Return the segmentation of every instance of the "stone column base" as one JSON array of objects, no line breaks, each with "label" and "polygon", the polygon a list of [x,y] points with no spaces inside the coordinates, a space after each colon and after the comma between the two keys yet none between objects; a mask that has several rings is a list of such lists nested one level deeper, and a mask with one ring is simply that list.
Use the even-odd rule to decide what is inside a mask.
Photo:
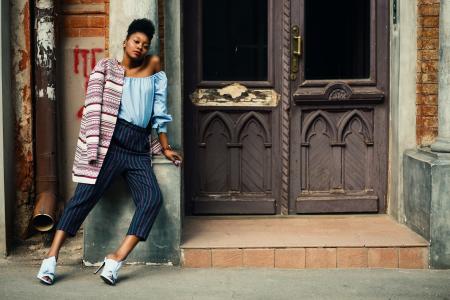
[{"label": "stone column base", "polygon": [[433,152],[428,148],[420,148],[422,149],[408,150],[405,153],[403,163],[405,216],[407,225],[430,242],[430,255],[429,259],[430,267],[439,269],[450,268],[450,154]]},{"label": "stone column base", "polygon": [[[145,242],[140,242],[126,260],[126,263],[150,263],[176,265],[180,265],[181,219],[181,168],[178,168],[164,158],[158,157],[153,159],[153,168],[163,195],[163,205],[158,215],[148,238]],[[135,207],[126,182],[119,176],[88,216],[84,226],[84,249],[83,260],[85,264],[93,264],[102,262],[106,254],[115,251],[125,237],[135,211]]]}]

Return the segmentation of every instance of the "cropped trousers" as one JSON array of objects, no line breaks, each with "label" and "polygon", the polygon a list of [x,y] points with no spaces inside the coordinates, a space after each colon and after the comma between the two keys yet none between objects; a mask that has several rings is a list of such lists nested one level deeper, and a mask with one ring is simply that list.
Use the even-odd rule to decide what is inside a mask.
[{"label": "cropped trousers", "polygon": [[128,230],[127,235],[136,235],[141,242],[147,239],[154,222],[162,206],[162,195],[151,165],[150,148],[147,129],[135,125],[122,119],[118,119],[108,151],[95,184],[78,183],[73,196],[68,202],[58,223],[56,229],[65,231],[70,236],[74,236],[89,213],[113,181],[116,176],[122,175],[130,188],[133,201],[136,207],[135,212]]}]

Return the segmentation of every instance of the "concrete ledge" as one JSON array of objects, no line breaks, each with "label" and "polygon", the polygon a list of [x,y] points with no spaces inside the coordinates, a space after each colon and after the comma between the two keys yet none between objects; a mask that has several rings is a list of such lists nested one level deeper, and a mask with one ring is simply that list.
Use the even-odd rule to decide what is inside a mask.
[{"label": "concrete ledge", "polygon": [[434,268],[450,268],[450,158],[450,154],[442,154],[433,152],[428,148],[405,151],[404,160],[404,182],[405,208],[406,224],[415,231],[430,241],[430,266]]}]

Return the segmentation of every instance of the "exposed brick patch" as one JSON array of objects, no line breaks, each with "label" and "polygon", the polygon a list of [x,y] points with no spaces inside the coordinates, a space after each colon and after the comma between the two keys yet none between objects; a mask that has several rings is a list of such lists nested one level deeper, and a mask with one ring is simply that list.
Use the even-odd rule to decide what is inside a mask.
[{"label": "exposed brick patch", "polygon": [[416,91],[417,95],[416,100],[416,121],[417,125],[416,129],[417,141],[418,145],[428,145],[432,143],[437,135],[438,131],[438,105],[437,101],[438,91],[438,71],[439,49],[439,20],[440,0],[418,0],[417,38],[417,64]]},{"label": "exposed brick patch", "polygon": [[[108,26],[109,28],[109,3],[104,0],[65,0],[63,4],[76,4],[81,5],[82,8],[86,6],[86,9],[76,10],[78,11],[64,10],[61,15],[61,20],[63,27],[63,32],[65,37],[107,37],[109,33]],[[88,9],[92,5],[97,5],[99,4],[104,4],[105,8],[104,12],[93,12]],[[105,40],[105,49],[107,44]]]},{"label": "exposed brick patch", "polygon": [[105,0],[105,39],[105,47],[104,45],[105,51],[105,57],[109,57],[109,4],[109,0]]},{"label": "exposed brick patch", "polygon": [[103,28],[82,28],[84,29],[80,29],[79,37],[97,37],[101,36],[101,37],[105,36],[105,29]]},{"label": "exposed brick patch", "polygon": [[97,4],[107,2],[109,2],[109,0],[108,1],[102,0],[63,0],[63,3],[66,4]]}]

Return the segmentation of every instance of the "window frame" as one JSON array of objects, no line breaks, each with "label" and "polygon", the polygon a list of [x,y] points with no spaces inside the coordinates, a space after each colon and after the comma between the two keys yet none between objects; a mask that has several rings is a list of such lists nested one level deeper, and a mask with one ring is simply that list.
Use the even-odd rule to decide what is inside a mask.
[{"label": "window frame", "polygon": [[[351,86],[377,86],[377,14],[377,5],[376,0],[370,0],[370,37],[369,41],[370,43],[369,52],[370,57],[369,76],[368,78],[349,78],[327,79],[305,79],[305,57],[308,53],[304,53],[304,57],[300,58],[299,71],[299,76],[300,80],[299,87],[322,87],[334,82],[339,81],[344,82]],[[301,9],[300,22],[300,33],[303,38],[305,35],[305,13],[304,9]],[[299,0],[300,7],[304,8],[305,2],[309,0]]]},{"label": "window frame", "polygon": [[195,12],[198,17],[197,17],[196,46],[198,53],[196,67],[196,74],[197,76],[196,81],[199,88],[203,87],[208,88],[225,86],[236,82],[248,87],[271,88],[275,87],[274,74],[274,51],[273,47],[274,17],[274,0],[266,0],[268,9],[267,14],[267,35],[268,33],[267,42],[267,80],[251,80],[253,81],[245,80],[203,80],[203,28],[202,15],[203,17],[202,4],[203,0],[195,0],[195,6],[196,4]]}]

